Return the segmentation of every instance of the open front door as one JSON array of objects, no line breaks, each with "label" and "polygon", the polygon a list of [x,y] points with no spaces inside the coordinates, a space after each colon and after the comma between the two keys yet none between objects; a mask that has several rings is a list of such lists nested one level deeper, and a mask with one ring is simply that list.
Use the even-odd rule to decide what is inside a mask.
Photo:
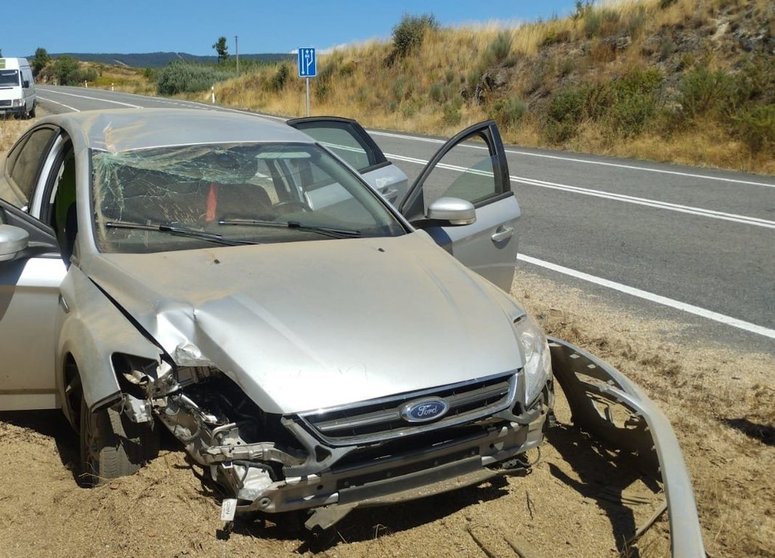
[{"label": "open front door", "polygon": [[55,356],[56,342],[55,319],[58,308],[59,286],[66,273],[54,229],[40,219],[42,205],[46,205],[57,182],[60,161],[54,152],[63,144],[58,129],[47,125],[41,125],[32,129],[19,140],[10,152],[0,180],[0,223],[24,230],[29,238],[27,248],[10,258],[0,260],[0,411],[53,408],[57,405],[55,374]]},{"label": "open front door", "polygon": [[[516,223],[520,215],[519,205],[511,189],[507,162],[501,138],[495,122],[487,121],[472,126],[460,132],[443,146],[430,161],[411,188],[399,209],[413,225],[426,231],[443,247],[469,268],[483,276],[505,291],[510,291],[513,278],[518,246]],[[441,226],[436,222],[426,219],[427,209],[432,202],[441,197],[459,198],[471,202],[476,209],[476,222],[460,226]]]},{"label": "open front door", "polygon": [[408,180],[405,174],[388,160],[374,141],[357,121],[345,118],[325,116],[301,118],[289,120],[287,124],[305,133],[333,152],[359,172],[366,182],[376,189],[381,196],[395,206],[403,200],[408,188]]}]

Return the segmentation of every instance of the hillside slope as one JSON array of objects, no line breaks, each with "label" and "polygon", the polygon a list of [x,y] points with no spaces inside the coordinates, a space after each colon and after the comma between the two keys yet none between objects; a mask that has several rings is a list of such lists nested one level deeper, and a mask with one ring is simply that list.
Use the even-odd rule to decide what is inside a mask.
[{"label": "hillside slope", "polygon": [[[370,126],[447,135],[470,123],[487,118],[496,119],[507,142],[685,163],[775,173],[775,5],[765,0],[709,0],[699,3],[689,0],[650,0],[597,7],[581,1],[574,16],[505,29],[495,25],[473,28],[440,28],[432,17],[405,18],[394,30],[393,42],[375,42],[334,52],[320,59],[318,76],[312,80],[312,114],[339,114],[355,118]],[[287,115],[304,114],[304,85],[292,64],[284,63],[262,68],[215,86],[219,103]]]}]

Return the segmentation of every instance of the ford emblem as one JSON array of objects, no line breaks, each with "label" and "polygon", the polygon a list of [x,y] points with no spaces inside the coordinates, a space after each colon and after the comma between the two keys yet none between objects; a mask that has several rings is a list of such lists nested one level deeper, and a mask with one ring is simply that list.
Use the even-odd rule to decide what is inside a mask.
[{"label": "ford emblem", "polygon": [[445,401],[438,399],[426,400],[409,403],[403,406],[400,412],[401,417],[406,421],[412,423],[417,423],[428,422],[439,419],[445,415],[449,409],[449,405]]}]

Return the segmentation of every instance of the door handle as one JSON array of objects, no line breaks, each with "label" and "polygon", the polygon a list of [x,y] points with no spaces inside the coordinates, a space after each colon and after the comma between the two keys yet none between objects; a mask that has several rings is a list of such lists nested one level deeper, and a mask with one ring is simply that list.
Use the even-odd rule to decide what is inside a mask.
[{"label": "door handle", "polygon": [[491,237],[491,240],[495,243],[502,242],[512,237],[514,232],[514,228],[509,226],[500,226],[496,231]]},{"label": "door handle", "polygon": [[60,292],[58,299],[59,305],[61,306],[65,313],[69,313],[70,312],[70,308],[66,301],[61,293]]}]

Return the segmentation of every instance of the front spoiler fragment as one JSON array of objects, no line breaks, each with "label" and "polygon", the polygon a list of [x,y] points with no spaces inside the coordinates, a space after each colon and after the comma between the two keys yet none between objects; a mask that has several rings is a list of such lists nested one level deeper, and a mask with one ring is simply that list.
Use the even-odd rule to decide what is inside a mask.
[{"label": "front spoiler fragment", "polygon": [[[705,557],[701,530],[691,483],[684,459],[676,437],[668,420],[658,407],[632,382],[616,369],[585,351],[565,341],[549,337],[554,375],[566,396],[571,410],[573,422],[588,433],[612,445],[638,454],[646,466],[652,467],[661,477],[665,492],[671,538],[672,557]],[[609,405],[621,405],[633,415],[621,426],[617,425],[612,413],[598,410],[596,402],[610,410]]]}]

